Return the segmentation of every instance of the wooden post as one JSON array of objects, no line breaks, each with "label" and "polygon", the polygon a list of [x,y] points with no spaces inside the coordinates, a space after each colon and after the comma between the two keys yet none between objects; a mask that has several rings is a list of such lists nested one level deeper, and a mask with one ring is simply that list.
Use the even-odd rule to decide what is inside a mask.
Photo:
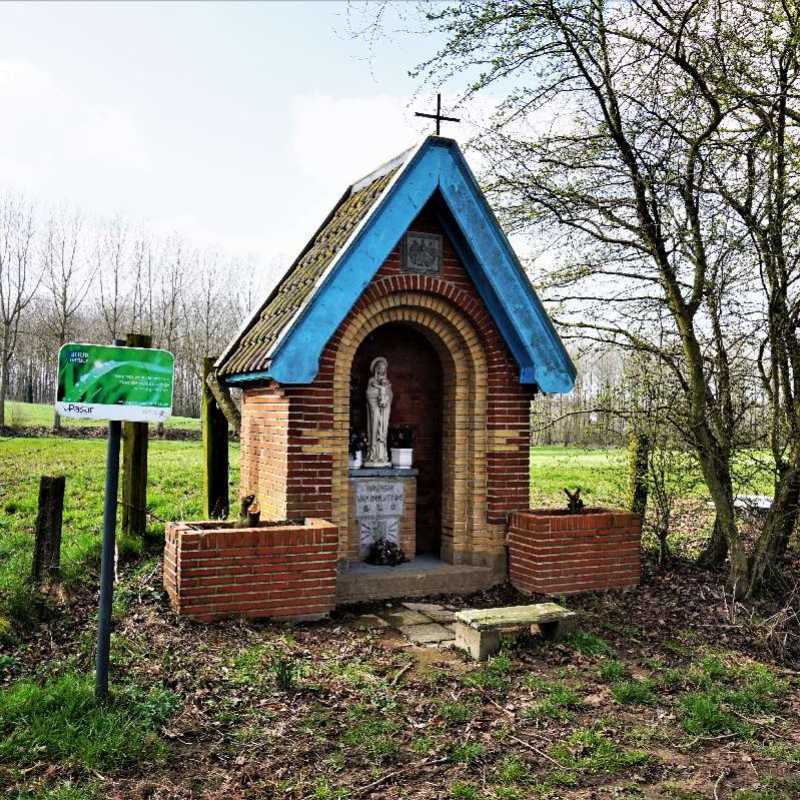
[{"label": "wooden post", "polygon": [[208,517],[220,517],[227,516],[229,508],[229,465],[228,442],[228,421],[221,409],[208,382],[209,375],[213,372],[215,359],[206,357],[203,362],[203,372],[201,414],[201,421],[205,471],[204,478],[205,512]]},{"label": "wooden post", "polygon": [[60,573],[60,552],[65,482],[65,476],[41,476],[40,481],[32,576],[34,586],[41,587],[57,580]]},{"label": "wooden post", "polygon": [[[147,521],[147,470],[148,448],[148,422],[123,422],[123,439],[122,522],[122,531],[135,535],[145,535]],[[150,348],[152,341],[151,336],[143,334],[128,334],[126,338],[126,346],[133,347]]]}]

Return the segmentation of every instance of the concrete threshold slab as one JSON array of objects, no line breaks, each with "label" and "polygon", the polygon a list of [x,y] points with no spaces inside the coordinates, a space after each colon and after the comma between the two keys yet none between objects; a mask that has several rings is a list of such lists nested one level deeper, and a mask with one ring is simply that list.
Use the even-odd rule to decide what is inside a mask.
[{"label": "concrete threshold slab", "polygon": [[438,559],[427,556],[422,556],[396,567],[368,565],[362,562],[354,563],[337,575],[337,604],[341,605],[376,600],[421,597],[438,594],[467,594],[489,588],[503,579],[487,567],[448,564]]}]

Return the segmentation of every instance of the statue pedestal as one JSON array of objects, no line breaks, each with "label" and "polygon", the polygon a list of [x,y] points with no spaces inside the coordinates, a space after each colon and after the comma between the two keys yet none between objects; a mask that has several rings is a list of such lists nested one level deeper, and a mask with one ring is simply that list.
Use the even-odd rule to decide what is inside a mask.
[{"label": "statue pedestal", "polygon": [[349,470],[349,552],[351,560],[363,561],[372,542],[380,538],[386,538],[399,544],[408,560],[414,559],[416,546],[416,484],[418,471],[414,469],[394,469],[390,465],[385,467],[366,467]]}]

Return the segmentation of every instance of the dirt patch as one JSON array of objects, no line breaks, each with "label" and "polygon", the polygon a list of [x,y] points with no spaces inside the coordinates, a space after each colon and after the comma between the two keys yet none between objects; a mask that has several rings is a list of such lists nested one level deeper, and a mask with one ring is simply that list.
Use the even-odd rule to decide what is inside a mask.
[{"label": "dirt patch", "polygon": [[[723,599],[722,577],[677,560],[666,568],[648,562],[640,588],[567,598],[567,605],[581,612],[582,638],[560,643],[521,640],[488,664],[470,664],[456,651],[413,646],[396,630],[354,624],[361,616],[386,614],[385,603],[336,612],[328,622],[292,626],[231,620],[203,626],[174,616],[163,598],[157,564],[129,566],[118,588],[114,627],[112,676],[116,683],[166,687],[177,699],[178,709],[158,733],[165,745],[165,760],[101,774],[44,757],[23,773],[0,763],[0,789],[43,790],[71,781],[96,787],[96,797],[164,800],[358,798],[429,800],[448,798],[630,798],[711,797],[720,774],[719,797],[731,798],[739,788],[767,788],[782,800],[797,797],[798,721],[800,717],[800,664],[793,649],[783,649],[779,659],[758,634],[758,624],[775,610],[768,604],[737,607],[734,619]],[[743,714],[753,720],[749,736],[689,733],[683,726],[682,697],[704,684],[686,682],[706,662],[706,676],[723,667],[732,673],[758,662],[784,686],[771,712]],[[72,670],[92,672],[96,593],[85,588],[19,641],[2,682]],[[470,596],[427,599],[458,608],[532,602],[507,586]],[[641,703],[624,699],[619,687],[625,682],[650,686]]]}]

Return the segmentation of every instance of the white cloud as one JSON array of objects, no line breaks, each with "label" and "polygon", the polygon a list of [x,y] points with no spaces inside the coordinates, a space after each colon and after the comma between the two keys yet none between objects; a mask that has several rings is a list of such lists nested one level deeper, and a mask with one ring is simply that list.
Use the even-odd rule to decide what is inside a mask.
[{"label": "white cloud", "polygon": [[339,97],[317,94],[311,95],[296,95],[291,104],[291,150],[302,177],[332,187],[333,192],[340,192],[348,185],[409,147],[420,139],[426,126],[408,108],[409,98],[383,94],[359,97]]},{"label": "white cloud", "polygon": [[[83,180],[97,170],[149,170],[150,162],[143,138],[133,118],[122,108],[92,102],[73,91],[71,87],[29,61],[0,61],[0,101],[3,111],[0,127],[0,152],[5,154],[0,165],[4,185],[13,184],[24,190],[52,195],[54,172],[65,183]],[[58,187],[58,194],[69,194],[62,187]]]}]

